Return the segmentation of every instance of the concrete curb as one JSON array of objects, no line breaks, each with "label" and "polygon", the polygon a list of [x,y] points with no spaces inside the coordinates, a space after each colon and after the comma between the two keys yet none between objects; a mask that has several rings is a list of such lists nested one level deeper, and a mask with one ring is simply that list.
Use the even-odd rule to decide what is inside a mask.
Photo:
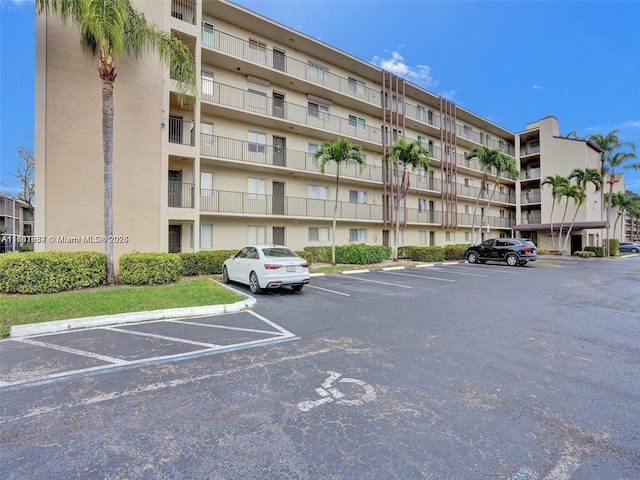
[{"label": "concrete curb", "polygon": [[220,284],[234,292],[247,297],[247,299],[232,304],[175,308],[107,315],[69,319],[47,322],[10,326],[10,338],[19,338],[28,336],[62,332],[87,328],[137,323],[145,321],[195,317],[209,315],[217,315],[238,312],[252,308],[257,302],[255,298],[226,285]]}]

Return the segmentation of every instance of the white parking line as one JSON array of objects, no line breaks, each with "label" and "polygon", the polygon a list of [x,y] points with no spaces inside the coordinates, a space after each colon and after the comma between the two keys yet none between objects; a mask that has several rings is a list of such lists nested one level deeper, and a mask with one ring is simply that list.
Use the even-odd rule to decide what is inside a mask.
[{"label": "white parking line", "polygon": [[344,293],[320,287],[313,285],[307,285],[308,288],[312,288],[321,290],[332,293],[344,296],[350,297],[352,295]]},{"label": "white parking line", "polygon": [[417,275],[405,273],[391,272],[383,272],[389,275],[401,275],[413,277],[418,278],[429,279],[447,282],[455,282],[455,280],[439,278],[437,277],[432,277],[421,275]]},{"label": "white parking line", "polygon": [[219,348],[221,345],[208,343],[194,341],[182,338],[173,337],[157,334],[113,327],[104,327],[104,330],[113,331],[113,332],[122,333],[153,338],[164,340],[167,340],[180,343],[184,343],[192,345],[201,346],[207,348]]},{"label": "white parking line", "polygon": [[11,340],[23,343],[52,349],[76,355],[89,357],[92,358],[117,365],[125,363],[123,360],[116,358],[98,354],[77,349],[40,341],[33,340],[26,338],[18,338]]},{"label": "white parking line", "polygon": [[448,273],[463,275],[475,276],[484,277],[488,277],[488,275],[463,272],[456,271],[452,269],[448,268],[447,269],[434,267],[431,267],[426,270],[430,270],[445,271]]},{"label": "white parking line", "polygon": [[402,288],[406,288],[410,289],[413,287],[403,285],[386,282],[367,279],[360,277],[355,277],[355,276],[350,278],[355,279],[362,281],[381,284],[399,287]]}]

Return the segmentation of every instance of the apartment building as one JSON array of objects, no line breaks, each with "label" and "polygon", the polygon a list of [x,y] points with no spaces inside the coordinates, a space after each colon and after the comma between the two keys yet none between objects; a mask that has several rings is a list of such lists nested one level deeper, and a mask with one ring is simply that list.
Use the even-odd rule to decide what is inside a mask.
[{"label": "apartment building", "polygon": [[[335,199],[335,171],[321,174],[312,157],[323,142],[341,137],[362,145],[366,161],[364,168],[349,164],[341,173],[338,203],[336,243],[392,244],[393,218],[400,217],[402,245],[441,245],[470,242],[476,198],[481,197],[476,219],[486,216],[483,237],[519,234],[544,239],[544,216],[549,200],[540,186],[541,177],[571,164],[590,165],[598,152],[584,142],[566,143],[558,137],[556,119],[542,119],[517,135],[439,96],[349,54],[229,2],[208,0],[168,0],[135,2],[151,21],[180,38],[191,50],[199,73],[198,96],[181,104],[177,99],[178,85],[155,57],[120,60],[114,91],[115,110],[113,203],[116,256],[133,251],[183,252],[237,248],[248,242],[284,243],[295,249],[331,244],[331,224]],[[58,19],[43,17],[37,19],[36,146],[36,174],[37,234],[53,240],[35,247],[50,250],[103,249],[81,239],[103,233],[101,105],[100,84],[93,59],[78,46],[79,34],[60,25]],[[398,137],[423,141],[431,153],[430,170],[411,172],[409,196],[401,203],[394,188],[399,172],[384,166],[381,158]],[[478,145],[500,148],[519,162],[524,180],[488,176],[487,191],[481,192],[483,173],[477,160],[464,158],[466,152]],[[584,244],[596,241],[586,224],[575,229]],[[544,165],[558,161],[561,154],[563,166]],[[490,209],[487,200],[496,186]],[[532,153],[539,137],[539,152]]]},{"label": "apartment building", "polygon": [[34,221],[34,207],[25,202],[5,193],[0,192],[0,253],[15,251],[20,251],[21,247],[33,250],[33,244],[32,240]]}]

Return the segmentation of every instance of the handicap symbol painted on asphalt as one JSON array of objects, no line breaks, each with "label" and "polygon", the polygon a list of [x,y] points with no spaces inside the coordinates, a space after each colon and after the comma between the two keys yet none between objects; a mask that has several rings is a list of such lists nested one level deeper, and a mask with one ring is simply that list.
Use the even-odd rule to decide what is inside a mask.
[{"label": "handicap symbol painted on asphalt", "polygon": [[[316,393],[322,398],[314,401],[310,400],[303,401],[297,404],[297,408],[302,411],[308,411],[315,407],[319,406],[326,403],[330,403],[334,401],[338,404],[353,406],[354,405],[360,405],[375,400],[376,396],[374,388],[370,385],[361,380],[345,377],[340,379],[342,374],[332,371],[327,371],[328,377],[321,385],[321,387],[315,389]],[[333,384],[333,382],[353,384],[363,388],[364,392],[358,399],[348,399],[346,395],[339,391]]]}]

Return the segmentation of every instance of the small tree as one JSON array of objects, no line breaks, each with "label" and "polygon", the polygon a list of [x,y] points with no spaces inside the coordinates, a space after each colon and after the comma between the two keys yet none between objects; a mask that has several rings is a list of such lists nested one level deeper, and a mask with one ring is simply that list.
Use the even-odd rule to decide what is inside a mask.
[{"label": "small tree", "polygon": [[563,189],[569,185],[568,179],[559,175],[553,176],[546,176],[541,185],[543,186],[548,185],[552,188],[552,198],[553,200],[550,215],[550,233],[555,254],[557,255],[560,244],[556,245],[555,238],[553,234],[553,214],[556,203],[559,204],[563,196]]},{"label": "small tree", "polygon": [[[618,222],[628,208],[633,207],[633,201],[631,197],[627,194],[622,192],[617,192],[612,195],[611,205],[618,208],[617,216],[613,226],[614,236],[616,231]],[[608,193],[605,196],[608,202],[610,196]],[[620,237],[624,239],[623,235]]]},{"label": "small tree", "polygon": [[[565,187],[563,192],[566,199],[568,205],[569,199],[572,198],[576,207],[574,212],[574,216],[567,232],[563,246],[561,250],[561,256],[566,249],[567,243],[570,237],[571,232],[576,219],[579,208],[586,200],[586,194],[583,186],[579,185],[572,185]],[[559,240],[561,240],[561,232],[560,236]],[[564,222],[564,216],[563,219]]]},{"label": "small tree", "polygon": [[19,181],[21,190],[17,195],[17,198],[27,203],[31,206],[35,192],[34,183],[34,170],[35,164],[32,144],[33,138],[29,137],[29,145],[21,145],[17,147],[16,153],[21,162],[16,167],[15,172],[9,174]]},{"label": "small tree", "polygon": [[[410,178],[407,172],[412,172],[418,169],[423,169],[426,175],[429,170],[429,159],[430,153],[425,147],[421,141],[415,140],[411,142],[407,142],[404,138],[398,138],[391,146],[384,156],[383,160],[387,166],[391,164],[393,169],[396,173],[397,200],[394,206],[395,216],[394,243],[392,257],[394,261],[398,261],[398,246],[400,217],[399,212],[400,206],[404,204],[404,200],[407,196],[410,185]],[[398,173],[400,168],[402,168],[402,174]]]},{"label": "small tree", "polygon": [[336,232],[336,219],[337,215],[340,173],[342,166],[352,161],[357,163],[360,167],[360,169],[364,168],[364,159],[361,145],[352,143],[343,138],[338,138],[335,142],[325,141],[319,150],[315,152],[313,159],[315,165],[319,167],[320,171],[324,174],[327,165],[331,163],[335,163],[336,171],[335,200],[332,223],[332,265],[336,264],[335,254]]},{"label": "small tree", "polygon": [[[505,154],[501,149],[489,148],[485,146],[475,147],[464,156],[468,159],[476,157],[482,166],[483,174],[483,181],[482,186],[477,196],[473,214],[472,227],[472,237],[475,235],[474,243],[479,243],[480,236],[492,202],[500,182],[500,178],[506,173],[514,180],[518,178],[519,174],[515,159]],[[496,178],[494,187],[488,201],[484,215],[482,215],[480,225],[476,235],[475,232],[475,219],[480,197],[483,191],[486,190],[486,184],[487,172],[495,171]]]}]

